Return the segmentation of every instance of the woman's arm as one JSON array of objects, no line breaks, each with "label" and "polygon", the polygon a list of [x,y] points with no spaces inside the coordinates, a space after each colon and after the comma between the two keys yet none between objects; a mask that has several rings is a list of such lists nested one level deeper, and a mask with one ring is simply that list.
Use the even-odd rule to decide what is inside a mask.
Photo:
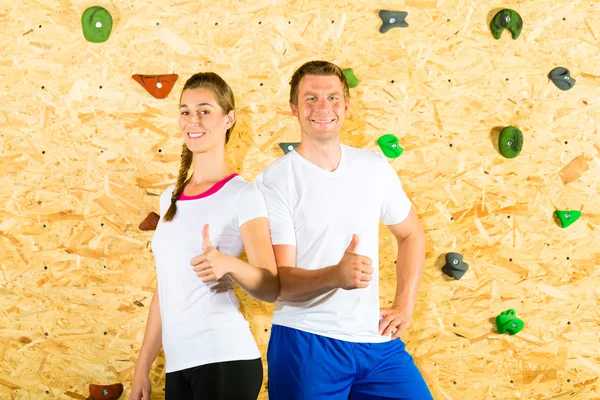
[{"label": "woman's arm", "polygon": [[227,274],[247,292],[252,296],[258,299],[269,302],[275,302],[279,296],[280,286],[273,249],[271,243],[268,218],[264,217],[259,217],[246,222],[240,227],[240,231],[248,259],[248,264],[235,257],[221,253],[211,243],[209,237],[209,226],[205,225],[203,229],[203,254],[192,258],[191,264],[198,277],[205,283],[215,281]]},{"label": "woman's arm", "polygon": [[241,287],[254,297],[267,302],[275,302],[279,296],[280,288],[280,284],[272,245],[270,236],[269,223],[267,218],[262,217],[249,220],[241,226],[240,231],[248,260],[248,264],[237,258],[233,260],[234,264],[229,275]]},{"label": "woman's arm", "polygon": [[158,289],[156,289],[151,302],[146,329],[139,357],[136,364],[135,371],[130,394],[130,400],[150,399],[151,385],[149,377],[150,369],[162,346],[162,323],[160,313]]},{"label": "woman's arm", "polygon": [[162,324],[160,312],[158,288],[157,287],[152,299],[149,311],[144,338],[136,366],[136,374],[139,372],[144,374],[148,374],[151,367],[162,347]]}]

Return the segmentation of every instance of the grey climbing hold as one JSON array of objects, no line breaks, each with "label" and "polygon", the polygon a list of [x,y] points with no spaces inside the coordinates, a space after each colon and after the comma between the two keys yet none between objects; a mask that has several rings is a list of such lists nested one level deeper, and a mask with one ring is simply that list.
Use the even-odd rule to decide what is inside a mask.
[{"label": "grey climbing hold", "polygon": [[408,24],[405,19],[408,13],[406,12],[401,12],[384,10],[380,10],[379,15],[382,21],[382,24],[379,30],[381,34],[384,33],[391,29],[395,27],[408,27]]},{"label": "grey climbing hold", "polygon": [[284,154],[288,154],[288,153],[296,148],[300,143],[298,142],[287,142],[283,143],[279,143],[280,148],[283,150]]},{"label": "grey climbing hold", "polygon": [[469,267],[468,264],[463,262],[463,256],[460,254],[451,252],[446,254],[446,264],[442,268],[443,273],[458,280],[465,274]]},{"label": "grey climbing hold", "polygon": [[550,72],[549,77],[556,86],[560,89],[564,91],[571,89],[575,85],[576,81],[575,79],[571,77],[568,69],[561,67],[557,67]]}]

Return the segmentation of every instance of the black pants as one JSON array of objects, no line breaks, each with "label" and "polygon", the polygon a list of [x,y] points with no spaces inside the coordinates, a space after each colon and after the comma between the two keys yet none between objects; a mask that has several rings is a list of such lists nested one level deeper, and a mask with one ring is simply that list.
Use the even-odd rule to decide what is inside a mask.
[{"label": "black pants", "polygon": [[263,368],[261,358],[251,360],[241,360],[208,364],[166,374],[165,395],[165,400],[256,400],[261,389],[263,378]]}]

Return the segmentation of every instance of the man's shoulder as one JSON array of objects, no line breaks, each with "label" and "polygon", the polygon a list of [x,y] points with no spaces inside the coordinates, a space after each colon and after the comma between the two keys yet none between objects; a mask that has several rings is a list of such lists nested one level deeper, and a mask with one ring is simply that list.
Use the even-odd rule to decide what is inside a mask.
[{"label": "man's shoulder", "polygon": [[277,181],[289,177],[289,171],[292,166],[292,159],[294,155],[292,151],[274,161],[257,176],[256,181],[258,184],[262,183],[266,181]]},{"label": "man's shoulder", "polygon": [[387,159],[381,154],[377,152],[370,150],[354,147],[346,145],[342,145],[347,156],[351,161],[356,162],[363,162],[371,164],[374,163],[378,164],[382,163],[387,163]]}]

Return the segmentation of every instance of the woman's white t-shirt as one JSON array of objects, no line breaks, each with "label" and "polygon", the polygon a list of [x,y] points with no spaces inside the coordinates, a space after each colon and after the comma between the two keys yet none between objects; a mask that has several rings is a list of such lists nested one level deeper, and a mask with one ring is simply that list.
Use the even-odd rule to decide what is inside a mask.
[{"label": "woman's white t-shirt", "polygon": [[239,228],[246,222],[256,218],[268,216],[265,202],[262,194],[254,184],[247,182],[237,174],[233,174],[215,185],[205,193],[192,197],[180,196],[175,217],[169,223],[162,219],[169,207],[174,186],[170,186],[162,194],[160,200],[160,219],[152,240],[152,248],[156,264],[160,310],[162,325],[162,343],[165,354],[167,373],[215,362],[255,359],[261,356],[247,322],[239,310],[239,302],[234,292],[232,282],[228,281],[228,289],[220,292],[214,290],[216,282],[206,284],[196,275],[190,262],[192,258],[202,254],[203,226],[209,224],[211,242],[221,253],[239,257],[244,247]]}]

